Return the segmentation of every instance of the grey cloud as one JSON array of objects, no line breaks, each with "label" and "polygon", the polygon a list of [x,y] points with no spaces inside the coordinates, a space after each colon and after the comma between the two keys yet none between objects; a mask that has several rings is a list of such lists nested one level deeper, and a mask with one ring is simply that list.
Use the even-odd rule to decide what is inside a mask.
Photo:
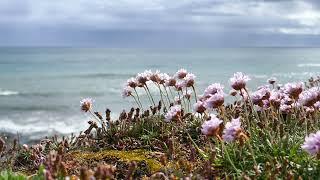
[{"label": "grey cloud", "polygon": [[[195,45],[199,44],[210,45],[225,44],[225,39],[232,39],[229,44],[244,45],[253,45],[274,44],[270,41],[280,44],[296,44],[309,42],[314,45],[308,36],[313,36],[320,33],[320,13],[319,8],[320,2],[316,0],[283,0],[279,1],[273,0],[185,0],[181,1],[163,0],[146,1],[142,0],[63,0],[27,0],[23,1],[17,0],[1,0],[0,5],[0,38],[5,40],[1,44],[39,44],[43,43],[54,44],[85,44],[124,45],[138,46],[137,42],[148,45],[154,43],[184,45],[189,43],[178,43],[184,40]],[[30,36],[25,37],[25,33]]]}]

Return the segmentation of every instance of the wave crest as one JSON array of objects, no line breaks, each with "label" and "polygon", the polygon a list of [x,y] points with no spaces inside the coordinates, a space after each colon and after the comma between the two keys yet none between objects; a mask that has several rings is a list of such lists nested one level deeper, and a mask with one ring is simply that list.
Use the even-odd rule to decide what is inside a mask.
[{"label": "wave crest", "polygon": [[299,67],[320,67],[320,63],[305,63],[301,64],[296,65]]},{"label": "wave crest", "polygon": [[1,90],[0,88],[0,96],[4,96],[17,95],[20,93],[16,91],[5,90]]}]

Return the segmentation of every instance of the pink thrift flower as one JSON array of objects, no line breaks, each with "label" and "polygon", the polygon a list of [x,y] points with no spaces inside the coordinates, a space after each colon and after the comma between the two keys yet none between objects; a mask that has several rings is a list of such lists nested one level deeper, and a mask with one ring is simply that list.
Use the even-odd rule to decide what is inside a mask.
[{"label": "pink thrift flower", "polygon": [[233,89],[238,90],[244,89],[246,85],[246,84],[248,80],[249,82],[250,78],[241,72],[237,72],[237,74],[236,72],[232,78],[230,78],[231,86]]},{"label": "pink thrift flower", "polygon": [[222,92],[224,87],[219,83],[215,83],[210,85],[205,89],[204,93],[205,97],[207,95],[212,95],[217,93],[221,93]]},{"label": "pink thrift flower", "polygon": [[202,113],[205,112],[206,109],[204,105],[204,102],[200,101],[198,101],[192,106],[194,107],[194,111],[198,113]]},{"label": "pink thrift flower", "polygon": [[174,105],[176,106],[172,106],[169,110],[165,116],[165,121],[168,122],[172,121],[173,120],[179,120],[181,117],[181,106],[179,105]]},{"label": "pink thrift flower", "polygon": [[318,91],[315,90],[317,89],[311,89],[304,91],[299,95],[299,99],[298,101],[301,105],[309,107],[313,106],[318,100]]},{"label": "pink thrift flower", "polygon": [[175,87],[177,91],[182,91],[183,88],[187,86],[186,85],[184,81],[180,81],[176,82],[176,83]]},{"label": "pink thrift flower", "polygon": [[176,79],[173,77],[168,77],[165,81],[165,86],[170,87],[174,87],[176,84]]},{"label": "pink thrift flower", "polygon": [[305,137],[305,139],[304,144],[300,147],[303,149],[311,155],[315,155],[319,154],[320,148],[320,131],[319,131],[315,133],[311,133],[309,136]]},{"label": "pink thrift flower", "polygon": [[184,79],[185,83],[184,81],[186,87],[192,87],[194,85],[196,76],[194,74],[190,73],[188,73]]},{"label": "pink thrift flower", "polygon": [[170,80],[170,76],[168,74],[164,73],[160,73],[159,76],[159,83],[161,84],[165,84],[166,83],[169,78]]},{"label": "pink thrift flower", "polygon": [[149,79],[154,82],[159,83],[160,81],[160,71],[158,70],[155,71],[157,72],[151,72],[149,75]]},{"label": "pink thrift flower", "polygon": [[128,86],[125,86],[122,91],[122,96],[123,98],[128,97],[132,95],[132,88]]},{"label": "pink thrift flower", "polygon": [[280,111],[283,113],[289,113],[291,111],[292,107],[289,105],[285,104],[281,104],[280,107]]},{"label": "pink thrift flower", "polygon": [[143,86],[147,84],[145,83],[150,80],[151,79],[149,79],[152,74],[153,74],[151,70],[147,70],[142,73],[138,73],[136,77],[136,81],[139,83],[139,86]]},{"label": "pink thrift flower", "polygon": [[252,92],[251,97],[252,103],[255,105],[257,105],[261,107],[263,106],[263,101],[262,103],[263,97],[263,95],[258,91],[257,91],[253,93]]},{"label": "pink thrift flower", "polygon": [[279,107],[281,103],[282,95],[281,93],[274,90],[273,89],[270,93],[270,96],[269,101],[272,105],[273,106],[278,108]]},{"label": "pink thrift flower", "polygon": [[132,88],[134,88],[138,86],[138,84],[135,78],[131,78],[127,80],[127,86],[128,86]]},{"label": "pink thrift flower", "polygon": [[183,69],[181,69],[177,71],[175,75],[175,78],[181,79],[185,78],[187,74],[187,70]]},{"label": "pink thrift flower", "polygon": [[223,140],[227,142],[231,142],[235,140],[238,132],[239,131],[241,130],[241,125],[240,118],[235,118],[237,119],[232,119],[231,122],[227,122],[225,128],[223,132],[223,137],[222,135]]},{"label": "pink thrift flower", "polygon": [[320,101],[316,102],[314,105],[315,109],[319,110],[320,112]]},{"label": "pink thrift flower", "polygon": [[206,98],[205,105],[204,105],[207,109],[218,108],[220,106],[222,106],[224,102],[224,94],[222,93],[217,93],[213,95],[209,95],[211,96],[207,99]]},{"label": "pink thrift flower", "polygon": [[286,93],[291,97],[294,99],[297,99],[302,91],[303,91],[303,85],[300,81],[299,83],[289,83],[285,84],[284,89],[285,93]]},{"label": "pink thrift flower", "polygon": [[216,115],[212,114],[210,115],[211,119],[209,120],[204,122],[202,125],[201,131],[204,135],[208,136],[212,136],[218,133],[218,132],[220,125],[223,121],[217,118]]}]

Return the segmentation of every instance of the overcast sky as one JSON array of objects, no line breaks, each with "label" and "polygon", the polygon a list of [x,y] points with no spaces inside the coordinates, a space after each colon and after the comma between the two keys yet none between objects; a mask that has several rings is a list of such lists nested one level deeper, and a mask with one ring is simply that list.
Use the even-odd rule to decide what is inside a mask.
[{"label": "overcast sky", "polygon": [[117,47],[237,47],[260,46],[320,46],[320,0],[230,0],[0,0],[0,46],[94,46]]}]

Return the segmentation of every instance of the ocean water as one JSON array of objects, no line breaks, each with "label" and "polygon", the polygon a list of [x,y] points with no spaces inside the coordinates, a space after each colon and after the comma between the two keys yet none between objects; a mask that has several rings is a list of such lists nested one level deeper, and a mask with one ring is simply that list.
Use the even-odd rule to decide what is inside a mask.
[{"label": "ocean water", "polygon": [[219,82],[225,85],[226,91],[230,90],[228,80],[234,73],[239,71],[247,73],[252,79],[248,85],[251,89],[264,84],[269,77],[276,77],[282,84],[291,81],[305,81],[311,76],[320,75],[320,48],[227,48],[205,49],[115,49],[93,48],[0,48],[0,131],[17,132],[31,139],[50,134],[68,134],[86,129],[89,116],[79,111],[79,102],[82,98],[91,97],[95,100],[94,106],[96,110],[104,112],[106,108],[110,108],[114,117],[124,109],[128,109],[135,103],[131,100],[121,98],[121,92],[122,86],[128,78],[146,69],[157,70],[173,74],[178,68],[185,68],[197,76],[196,86],[200,94],[208,84]]}]

